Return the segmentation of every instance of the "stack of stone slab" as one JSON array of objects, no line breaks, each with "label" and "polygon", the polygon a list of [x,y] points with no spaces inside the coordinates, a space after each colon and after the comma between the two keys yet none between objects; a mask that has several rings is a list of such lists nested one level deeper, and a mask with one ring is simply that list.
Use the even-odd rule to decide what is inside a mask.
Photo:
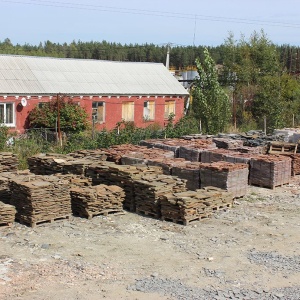
[{"label": "stack of stone slab", "polygon": [[162,169],[158,167],[137,166],[131,165],[117,165],[111,162],[102,162],[89,166],[86,171],[86,176],[92,178],[93,185],[103,184],[110,185],[116,185],[122,188],[125,192],[125,199],[123,203],[124,208],[134,212],[136,208],[135,207],[135,197],[134,180],[140,178],[146,174],[162,174]]},{"label": "stack of stone slab", "polygon": [[250,159],[257,156],[259,154],[247,153],[241,153],[236,151],[225,149],[212,149],[214,150],[203,151],[201,155],[201,162],[206,163],[211,163],[221,161],[225,161],[235,163],[245,163],[249,164],[250,163]]},{"label": "stack of stone slab", "polygon": [[94,150],[80,150],[67,154],[67,156],[69,156],[74,159],[87,159],[95,161],[103,161],[107,160],[106,152],[105,150],[107,149],[96,149]]},{"label": "stack of stone slab", "polygon": [[138,180],[134,180],[134,181],[136,212],[143,215],[150,216],[154,218],[160,218],[161,215],[159,198],[163,195],[170,192],[176,193],[181,192],[186,190],[185,181],[176,177],[168,175],[144,175]]},{"label": "stack of stone slab", "polygon": [[0,201],[0,226],[6,225],[10,225],[11,224],[15,221],[16,210],[14,206],[9,204],[4,203]]},{"label": "stack of stone slab", "polygon": [[26,224],[32,227],[40,223],[52,221],[59,219],[68,219],[71,213],[71,201],[69,189],[69,181],[61,179],[56,176],[41,176],[37,175],[35,176],[21,179],[19,178],[12,178],[10,182],[10,188],[12,192],[11,204],[15,206],[17,211],[16,218],[20,223]]},{"label": "stack of stone slab", "polygon": [[1,201],[7,204],[9,204],[11,203],[11,199],[12,193],[10,187],[10,183],[11,179],[19,178],[20,179],[28,179],[28,176],[35,176],[27,170],[23,170],[25,171],[9,172],[4,172],[0,173],[0,197]]},{"label": "stack of stone slab", "polygon": [[160,197],[161,213],[161,219],[167,221],[171,221],[177,223],[181,223],[187,225],[193,221],[198,221],[209,217],[213,213],[221,209],[226,209],[232,206],[233,198],[231,194],[223,190],[216,188],[207,187],[206,189],[199,189],[195,191],[187,191],[179,193],[171,193],[165,194]]},{"label": "stack of stone slab", "polygon": [[216,149],[216,144],[211,140],[213,139],[200,139],[196,140],[192,140],[187,143],[184,145],[180,146],[179,151],[179,157],[186,159],[184,160],[200,162],[201,160],[201,153],[206,150],[212,149]]},{"label": "stack of stone slab", "polygon": [[125,199],[125,193],[122,188],[114,185],[109,186],[107,185],[101,184],[96,186],[90,187],[72,188],[70,192],[71,194],[72,210],[73,214],[81,217],[85,217],[89,219],[97,215],[106,215],[114,213],[119,213],[123,211],[123,203]]},{"label": "stack of stone slab", "polygon": [[126,152],[121,158],[121,163],[126,165],[139,164],[143,164],[148,165],[148,161],[154,159],[158,158],[165,159],[173,159],[175,154],[171,151],[155,148],[151,148],[151,149],[144,146],[140,146],[134,151]]},{"label": "stack of stone slab", "polygon": [[240,147],[242,147],[244,143],[244,141],[243,140],[228,138],[213,138],[213,142],[215,143],[218,148],[229,149]]},{"label": "stack of stone slab", "polygon": [[291,158],[287,156],[283,155],[260,155],[250,160],[250,169],[249,184],[258,186],[268,188],[274,189],[275,187],[284,185],[289,183],[291,178]]},{"label": "stack of stone slab", "polygon": [[202,163],[200,167],[200,178],[201,188],[211,186],[220,188],[226,190],[231,193],[234,198],[241,197],[247,193],[248,183],[249,170],[247,164],[232,163],[221,161],[220,162],[208,163]]},{"label": "stack of stone slab", "polygon": [[12,172],[17,171],[18,167],[18,163],[19,163],[18,159],[16,155],[10,152],[0,152],[0,172]]},{"label": "stack of stone slab", "polygon": [[245,146],[241,146],[243,147],[239,147],[230,149],[230,150],[235,151],[242,153],[257,154],[266,154],[267,152],[267,147],[259,146],[255,147]]},{"label": "stack of stone slab", "polygon": [[29,170],[33,173],[39,175],[49,175],[57,173],[64,173],[63,169],[65,162],[69,159],[66,155],[55,153],[42,153],[32,156],[27,159]]},{"label": "stack of stone slab", "polygon": [[159,148],[164,150],[171,151],[174,153],[174,157],[177,158],[179,157],[179,152],[180,146],[185,146],[190,141],[183,139],[150,139],[148,140],[144,140],[140,142],[141,147],[142,146],[145,146],[149,148]]},{"label": "stack of stone slab", "polygon": [[291,172],[292,176],[299,175],[300,173],[300,153],[295,153],[297,154],[290,155],[291,159],[292,159]]},{"label": "stack of stone slab", "polygon": [[166,158],[156,157],[158,158],[149,159],[147,163],[149,167],[150,166],[156,166],[162,168],[162,170],[163,174],[168,175],[172,175],[172,171],[175,166],[184,166],[182,165],[189,163],[183,158]]},{"label": "stack of stone slab", "polygon": [[186,188],[189,190],[196,190],[200,188],[200,171],[201,163],[199,162],[190,162],[186,161],[185,163],[175,165],[172,169],[172,175],[186,180]]}]

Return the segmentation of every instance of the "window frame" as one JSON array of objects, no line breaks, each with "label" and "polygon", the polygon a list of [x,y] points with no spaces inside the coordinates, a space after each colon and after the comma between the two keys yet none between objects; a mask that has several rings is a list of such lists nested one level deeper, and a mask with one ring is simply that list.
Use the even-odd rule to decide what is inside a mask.
[{"label": "window frame", "polygon": [[[126,121],[127,122],[134,122],[135,114],[134,115],[135,107],[135,102],[133,101],[123,101],[122,104],[122,120]],[[132,115],[130,119],[127,119],[125,116],[125,112],[124,110],[125,106],[129,106],[132,105],[132,109],[131,114]],[[129,112],[126,113],[129,114]]]},{"label": "window frame", "polygon": [[[144,101],[143,118],[144,120],[148,120],[151,121],[155,120],[155,101],[153,100],[146,100],[148,101]],[[146,109],[148,109],[148,115],[146,110]]]},{"label": "window frame", "polygon": [[[169,117],[172,112],[175,116],[176,112],[176,104],[175,100],[167,100],[165,101],[164,112],[164,118],[166,121]],[[171,112],[169,111],[170,109],[169,110],[170,106],[170,102],[171,103],[173,104],[173,108]],[[168,111],[167,110],[168,107]],[[168,113],[168,116],[167,114]]]},{"label": "window frame", "polygon": [[[10,127],[15,127],[16,125],[16,118],[15,107],[15,103],[13,102],[0,102],[0,106],[3,106],[3,121],[5,122],[1,122],[2,120],[0,119],[0,125]],[[11,105],[12,123],[8,123],[6,122],[7,116],[7,105]]]},{"label": "window frame", "polygon": [[[96,122],[97,123],[101,123],[101,124],[105,122],[105,116],[106,106],[104,101],[93,101],[92,104],[92,120]],[[99,113],[98,108],[102,106],[103,107],[102,114],[102,120],[99,120]],[[96,107],[94,107],[94,104],[97,104]],[[100,104],[102,105],[99,105]],[[97,113],[94,113],[95,112]]]}]

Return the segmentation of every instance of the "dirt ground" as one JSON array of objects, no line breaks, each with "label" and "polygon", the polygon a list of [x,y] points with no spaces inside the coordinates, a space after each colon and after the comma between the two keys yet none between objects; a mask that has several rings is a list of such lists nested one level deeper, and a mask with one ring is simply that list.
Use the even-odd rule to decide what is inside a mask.
[{"label": "dirt ground", "polygon": [[[99,216],[89,220],[76,217],[66,220],[43,224],[33,228],[16,223],[10,227],[0,227],[0,300],[20,299],[29,300],[56,299],[61,300],[130,299],[255,299],[252,293],[257,293],[257,299],[262,299],[262,293],[277,291],[270,299],[289,299],[284,293],[278,293],[279,289],[292,289],[299,291],[300,279],[300,179],[297,175],[290,184],[273,190],[255,187],[250,187],[246,197],[238,199],[234,207],[224,211],[219,211],[212,217],[186,226],[144,217],[130,212],[122,215]],[[293,299],[299,299],[294,291]],[[242,290],[251,293],[242,295]]]}]

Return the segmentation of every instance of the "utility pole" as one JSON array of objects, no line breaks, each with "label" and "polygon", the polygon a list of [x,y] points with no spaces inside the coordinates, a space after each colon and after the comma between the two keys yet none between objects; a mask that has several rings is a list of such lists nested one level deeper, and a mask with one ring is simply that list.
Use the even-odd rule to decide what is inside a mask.
[{"label": "utility pole", "polygon": [[167,52],[166,63],[166,67],[169,71],[170,57],[170,43],[168,43],[167,46]]}]

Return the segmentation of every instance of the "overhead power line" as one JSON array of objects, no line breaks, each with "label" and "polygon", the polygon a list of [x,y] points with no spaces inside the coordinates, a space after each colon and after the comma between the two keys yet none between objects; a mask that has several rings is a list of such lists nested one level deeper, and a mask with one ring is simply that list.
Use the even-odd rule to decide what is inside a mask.
[{"label": "overhead power line", "polygon": [[300,28],[300,24],[282,22],[280,21],[265,21],[256,19],[234,18],[215,16],[211,16],[188,13],[176,12],[172,12],[152,10],[148,10],[128,8],[116,7],[100,5],[77,3],[64,2],[41,0],[29,0],[25,1],[11,0],[0,0],[0,2],[3,2],[15,4],[20,4],[42,6],[73,9],[86,10],[98,11],[129,14],[142,15],[156,16],[160,17],[177,18],[204,21],[234,23],[251,24],[255,25],[274,26],[286,27],[295,28]]}]

